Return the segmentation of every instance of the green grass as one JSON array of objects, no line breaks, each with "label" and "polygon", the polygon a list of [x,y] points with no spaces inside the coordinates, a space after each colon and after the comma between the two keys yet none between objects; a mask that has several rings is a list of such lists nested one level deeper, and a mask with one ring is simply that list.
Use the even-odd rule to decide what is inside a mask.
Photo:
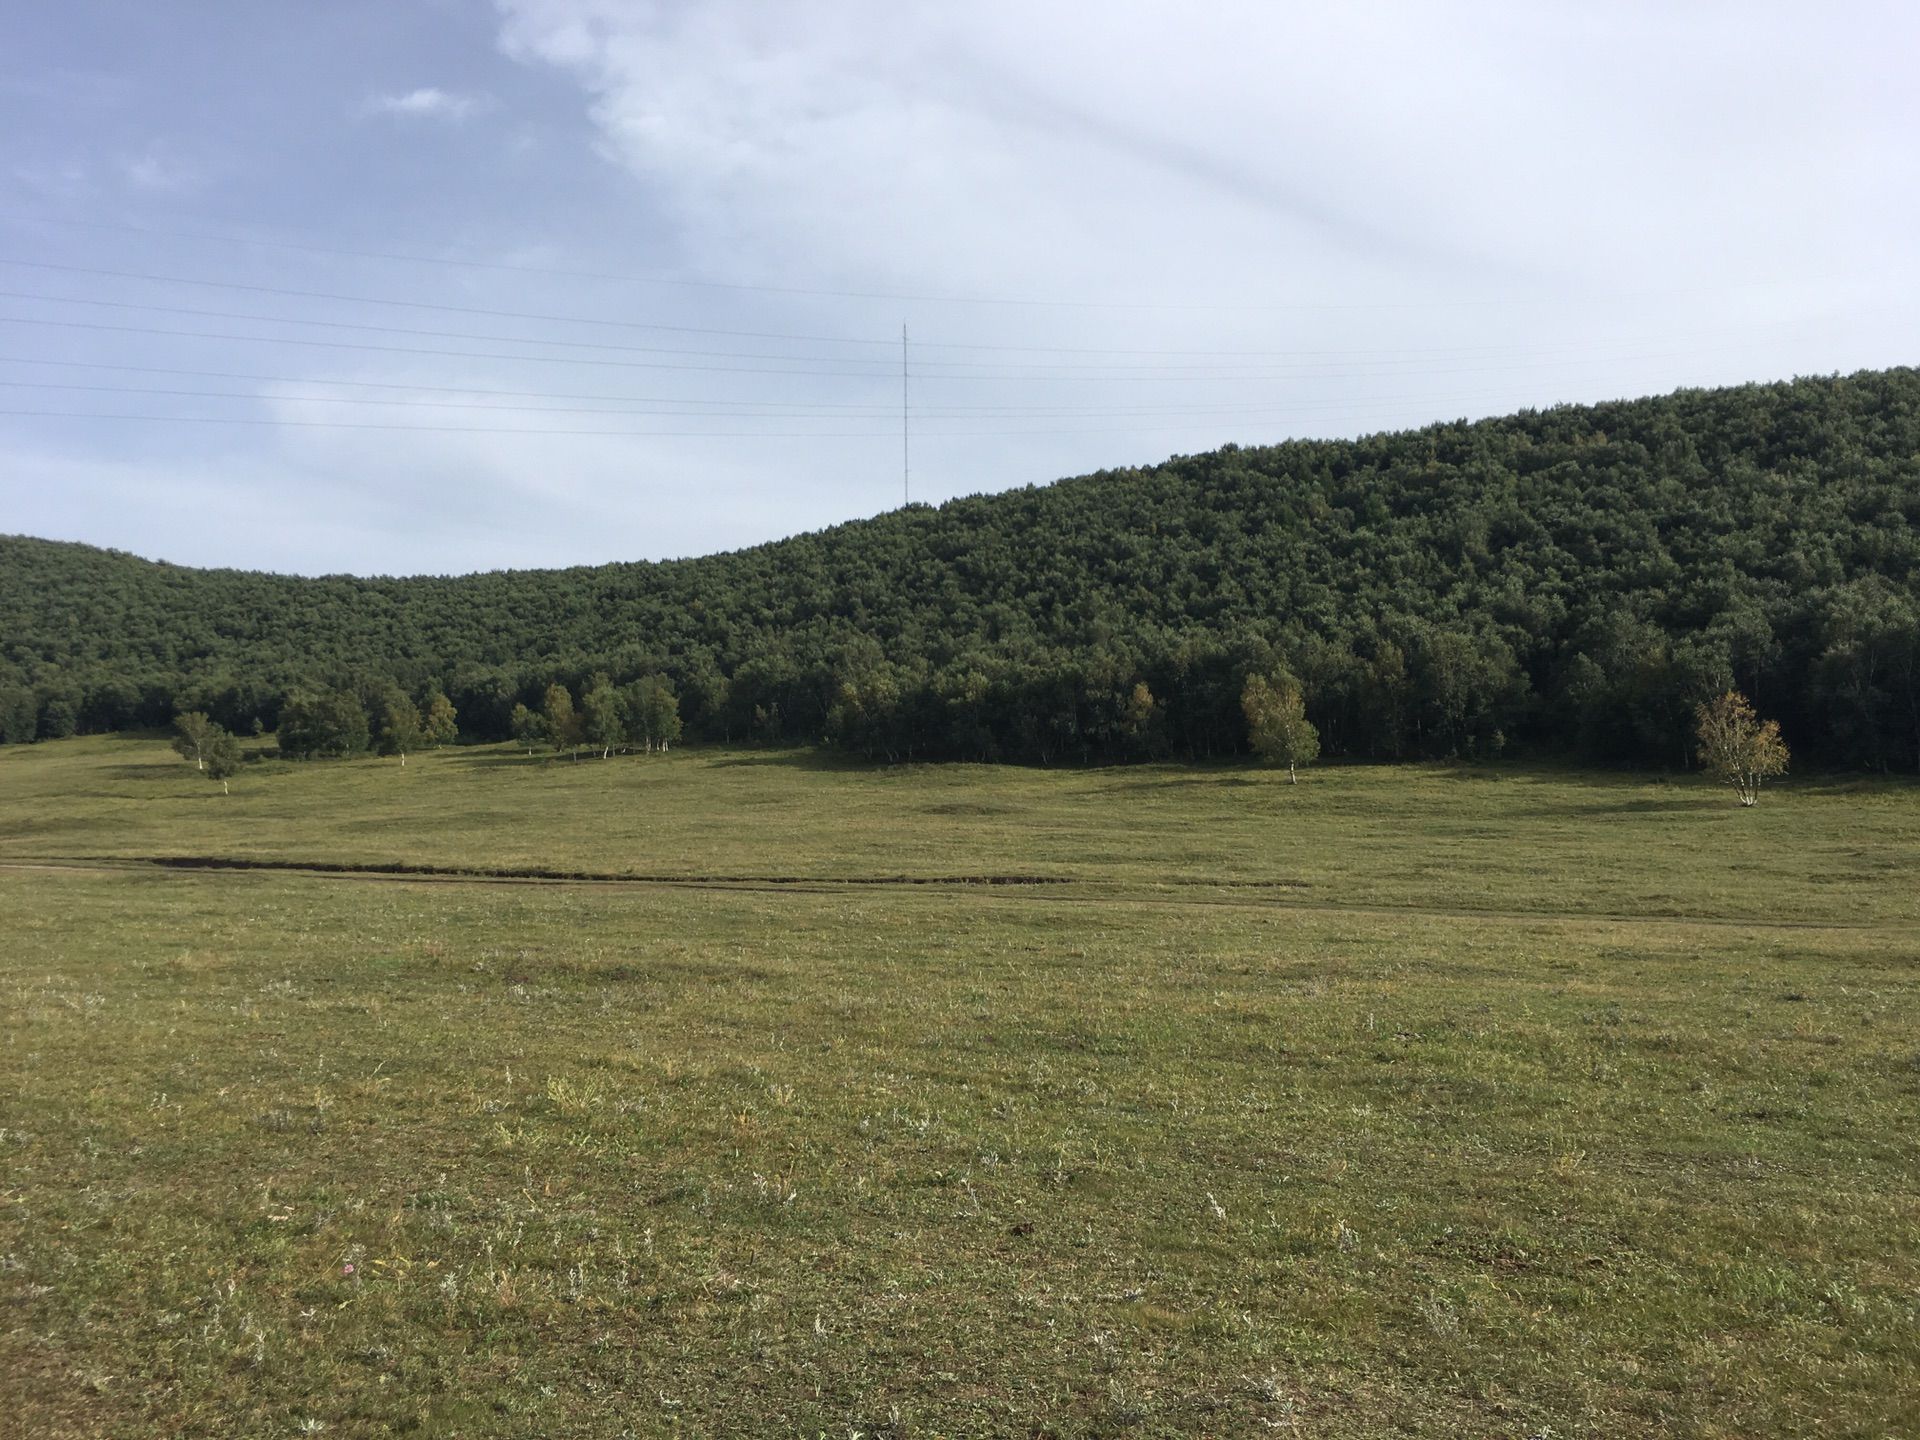
[{"label": "green grass", "polygon": [[1237,767],[1148,766],[1060,772],[981,766],[859,767],[807,752],[696,752],[575,762],[528,758],[509,747],[456,749],[396,760],[249,764],[228,796],[148,737],[0,748],[0,858],[211,855],[322,862],[520,868],[641,875],[851,878],[1038,875],[1131,894],[1258,888],[1310,904],[1561,914],[1920,922],[1920,786],[1859,781],[1788,781],[1747,814],[1706,782],[1491,767],[1339,767],[1314,771],[1296,788],[1278,774]]},{"label": "green grass", "polygon": [[[1744,813],[1708,786],[1506,768],[1322,769],[1297,786],[1252,769],[870,770],[752,752],[542,765],[497,749],[316,766],[253,764],[225,797],[154,740],[100,738],[0,752],[0,1436],[749,1435],[1879,1436],[1920,1431],[1920,789],[1798,781]],[[808,885],[539,884],[150,869],[128,862],[167,854],[676,876],[807,877]],[[1057,876],[1049,887],[848,885],[853,878]]]}]

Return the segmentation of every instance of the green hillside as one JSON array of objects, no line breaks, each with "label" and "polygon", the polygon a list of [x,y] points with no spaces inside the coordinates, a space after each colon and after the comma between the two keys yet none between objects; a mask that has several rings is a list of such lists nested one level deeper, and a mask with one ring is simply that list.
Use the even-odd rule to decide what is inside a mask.
[{"label": "green hillside", "polygon": [[1284,665],[1300,677],[1327,755],[1384,758],[1484,753],[1510,745],[1663,765],[1684,764],[1692,703],[1733,684],[1782,721],[1797,754],[1829,765],[1920,767],[1920,371],[1902,369],[1535,412],[1359,439],[1238,448],[883,516],[731,554],[667,563],[413,579],[301,578],[183,568],[77,545],[0,538],[0,727],[9,739],[165,723],[177,709],[203,708],[233,728],[274,727],[283,698],[302,683],[446,688],[470,736],[501,738],[514,703],[536,704],[548,682],[667,674],[695,737],[835,743],[872,755],[1062,762],[1237,752],[1246,743],[1238,696],[1247,673]]}]

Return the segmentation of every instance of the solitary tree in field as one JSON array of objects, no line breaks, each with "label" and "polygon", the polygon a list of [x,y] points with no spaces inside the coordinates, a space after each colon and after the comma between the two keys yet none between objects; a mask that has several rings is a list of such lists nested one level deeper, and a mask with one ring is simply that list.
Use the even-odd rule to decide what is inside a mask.
[{"label": "solitary tree in field", "polygon": [[1297,766],[1311,763],[1319,754],[1319,731],[1306,719],[1303,698],[1297,681],[1283,671],[1270,678],[1256,674],[1248,678],[1242,697],[1242,707],[1248,726],[1250,743],[1257,754],[1271,763],[1287,765],[1291,783],[1297,784]]},{"label": "solitary tree in field", "polygon": [[556,750],[564,748],[571,753],[583,740],[583,727],[569,691],[566,687],[556,682],[550,685],[545,693],[543,711],[544,726],[548,741]]},{"label": "solitary tree in field", "polygon": [[541,715],[531,710],[523,703],[516,703],[510,716],[510,730],[516,742],[525,746],[530,757],[544,736],[545,726]]},{"label": "solitary tree in field", "polygon": [[242,752],[237,738],[217,725],[213,725],[203,750],[202,767],[209,779],[221,781],[223,793],[230,793],[227,780],[242,766]]},{"label": "solitary tree in field", "polygon": [[382,708],[378,747],[381,754],[397,755],[403,768],[408,750],[417,750],[422,742],[424,732],[420,712],[413,702],[403,694],[396,691],[388,696]]},{"label": "solitary tree in field", "polygon": [[1740,692],[1729,690],[1714,700],[1696,707],[1696,720],[1700,760],[1710,773],[1732,785],[1743,808],[1756,805],[1762,780],[1785,773],[1790,756],[1776,721],[1760,721],[1750,703]]},{"label": "solitary tree in field", "polygon": [[443,692],[436,690],[429,694],[423,721],[423,735],[426,742],[436,747],[454,742],[458,737],[456,714],[453,705]]},{"label": "solitary tree in field", "polygon": [[206,770],[206,751],[208,743],[214,733],[226,733],[203,712],[195,711],[177,715],[174,724],[176,735],[171,745],[183,758],[193,760],[198,770]]}]

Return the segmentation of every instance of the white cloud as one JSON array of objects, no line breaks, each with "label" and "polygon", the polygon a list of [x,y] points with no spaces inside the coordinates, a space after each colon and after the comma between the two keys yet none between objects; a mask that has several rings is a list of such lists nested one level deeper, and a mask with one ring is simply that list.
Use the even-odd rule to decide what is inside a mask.
[{"label": "white cloud", "polygon": [[186,160],[162,144],[153,144],[142,152],[122,159],[120,169],[127,183],[137,190],[158,193],[184,193],[199,189],[205,184],[206,176],[200,167]]},{"label": "white cloud", "polygon": [[1898,267],[1909,229],[1884,223],[1920,174],[1909,140],[1915,105],[1902,67],[1920,33],[1914,13],[1888,6],[1879,25],[1828,23],[1804,7],[1609,6],[1603,23],[1580,9],[1513,0],[1441,6],[1406,0],[1319,7],[1133,0],[1037,7],[1025,0],[802,0],[776,7],[753,0],[499,0],[505,53],[572,73],[586,89],[606,152],[659,195],[704,264],[876,286],[1074,298],[1258,303],[1583,299],[1807,273],[1837,251]]},{"label": "white cloud", "polygon": [[438,119],[457,123],[470,117],[482,107],[478,97],[453,93],[434,87],[423,87],[401,94],[378,97],[369,103],[371,113]]}]

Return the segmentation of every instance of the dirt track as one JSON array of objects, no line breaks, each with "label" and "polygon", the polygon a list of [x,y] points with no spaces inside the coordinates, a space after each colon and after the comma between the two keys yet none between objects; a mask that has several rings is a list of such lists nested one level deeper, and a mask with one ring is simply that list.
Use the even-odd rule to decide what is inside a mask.
[{"label": "dirt track", "polygon": [[1907,923],[1569,910],[1521,910],[1417,903],[1348,902],[1279,892],[1302,889],[1299,882],[1280,880],[1213,880],[1168,876],[1150,890],[1064,876],[1001,875],[923,876],[650,875],[507,868],[461,868],[392,862],[367,864],[226,857],[159,856],[155,857],[50,857],[0,860],[0,871],[88,873],[264,874],[352,882],[718,890],[752,893],[833,894],[853,889],[994,890],[1003,898],[1045,898],[1056,903],[1157,908],[1194,906],[1254,908],[1316,913],[1543,923],[1659,925],[1781,931],[1907,932]]}]

